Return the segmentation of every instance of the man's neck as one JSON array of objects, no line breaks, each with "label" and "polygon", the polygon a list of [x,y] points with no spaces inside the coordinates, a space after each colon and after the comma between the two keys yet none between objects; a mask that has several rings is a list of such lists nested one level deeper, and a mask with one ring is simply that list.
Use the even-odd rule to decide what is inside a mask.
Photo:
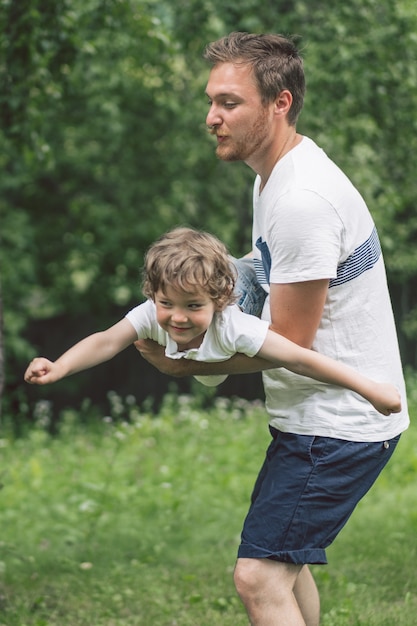
[{"label": "man's neck", "polygon": [[297,133],[295,127],[289,127],[286,133],[275,142],[270,147],[263,155],[258,155],[258,160],[255,155],[252,161],[252,158],[246,162],[261,178],[260,193],[265,186],[276,164],[289,152],[302,141],[302,135]]}]

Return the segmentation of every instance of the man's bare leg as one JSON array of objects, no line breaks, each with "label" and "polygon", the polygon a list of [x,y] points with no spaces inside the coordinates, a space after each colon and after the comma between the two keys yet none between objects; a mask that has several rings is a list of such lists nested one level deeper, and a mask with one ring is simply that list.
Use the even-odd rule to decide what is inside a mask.
[{"label": "man's bare leg", "polygon": [[[236,588],[247,611],[252,626],[307,626],[316,626],[315,622],[306,623],[295,597],[293,590],[296,584],[297,578],[303,566],[288,564],[267,559],[252,559],[242,558],[237,561],[234,577]],[[303,586],[304,579],[310,582],[304,573],[299,583],[299,588]],[[303,603],[307,598],[307,594],[303,594]]]},{"label": "man's bare leg", "polygon": [[320,618],[320,603],[319,594],[315,582],[308,565],[304,565],[299,574],[295,583],[293,591],[298,605],[303,616],[306,626],[319,626]]}]

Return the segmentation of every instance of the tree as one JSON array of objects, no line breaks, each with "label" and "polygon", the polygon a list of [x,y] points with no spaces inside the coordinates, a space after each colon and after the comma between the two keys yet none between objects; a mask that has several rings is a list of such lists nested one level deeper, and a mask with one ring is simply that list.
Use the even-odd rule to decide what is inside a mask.
[{"label": "tree", "polygon": [[30,319],[51,319],[66,312],[75,315],[90,309],[101,323],[107,303],[124,304],[139,291],[137,283],[144,248],[160,229],[154,216],[159,212],[158,196],[164,192],[166,183],[159,176],[166,158],[149,158],[151,149],[169,125],[169,109],[159,95],[161,82],[170,76],[171,45],[157,21],[146,13],[143,3],[112,0],[107,2],[23,0],[19,3],[4,2],[0,40],[5,59],[0,69],[1,83],[0,107],[3,178],[1,182],[1,259],[6,335],[7,375],[9,391],[20,385],[22,364],[31,352],[24,332]]}]

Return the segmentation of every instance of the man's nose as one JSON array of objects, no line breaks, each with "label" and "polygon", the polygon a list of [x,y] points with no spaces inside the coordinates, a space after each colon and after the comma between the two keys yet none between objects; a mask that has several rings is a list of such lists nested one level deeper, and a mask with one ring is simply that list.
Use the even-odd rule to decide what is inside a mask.
[{"label": "man's nose", "polygon": [[210,108],[206,117],[206,124],[209,129],[211,129],[216,126],[220,125],[222,120],[214,104],[213,103],[210,107]]}]

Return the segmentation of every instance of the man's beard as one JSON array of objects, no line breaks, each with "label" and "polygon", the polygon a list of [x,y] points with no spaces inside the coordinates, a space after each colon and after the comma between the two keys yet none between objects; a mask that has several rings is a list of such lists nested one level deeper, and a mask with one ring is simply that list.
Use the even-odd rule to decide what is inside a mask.
[{"label": "man's beard", "polygon": [[219,144],[216,150],[216,154],[219,159],[232,162],[235,161],[246,161],[254,152],[258,150],[268,135],[268,121],[267,112],[264,110],[258,119],[248,131],[244,137],[235,142],[231,139],[225,140],[233,142],[231,146]]}]

